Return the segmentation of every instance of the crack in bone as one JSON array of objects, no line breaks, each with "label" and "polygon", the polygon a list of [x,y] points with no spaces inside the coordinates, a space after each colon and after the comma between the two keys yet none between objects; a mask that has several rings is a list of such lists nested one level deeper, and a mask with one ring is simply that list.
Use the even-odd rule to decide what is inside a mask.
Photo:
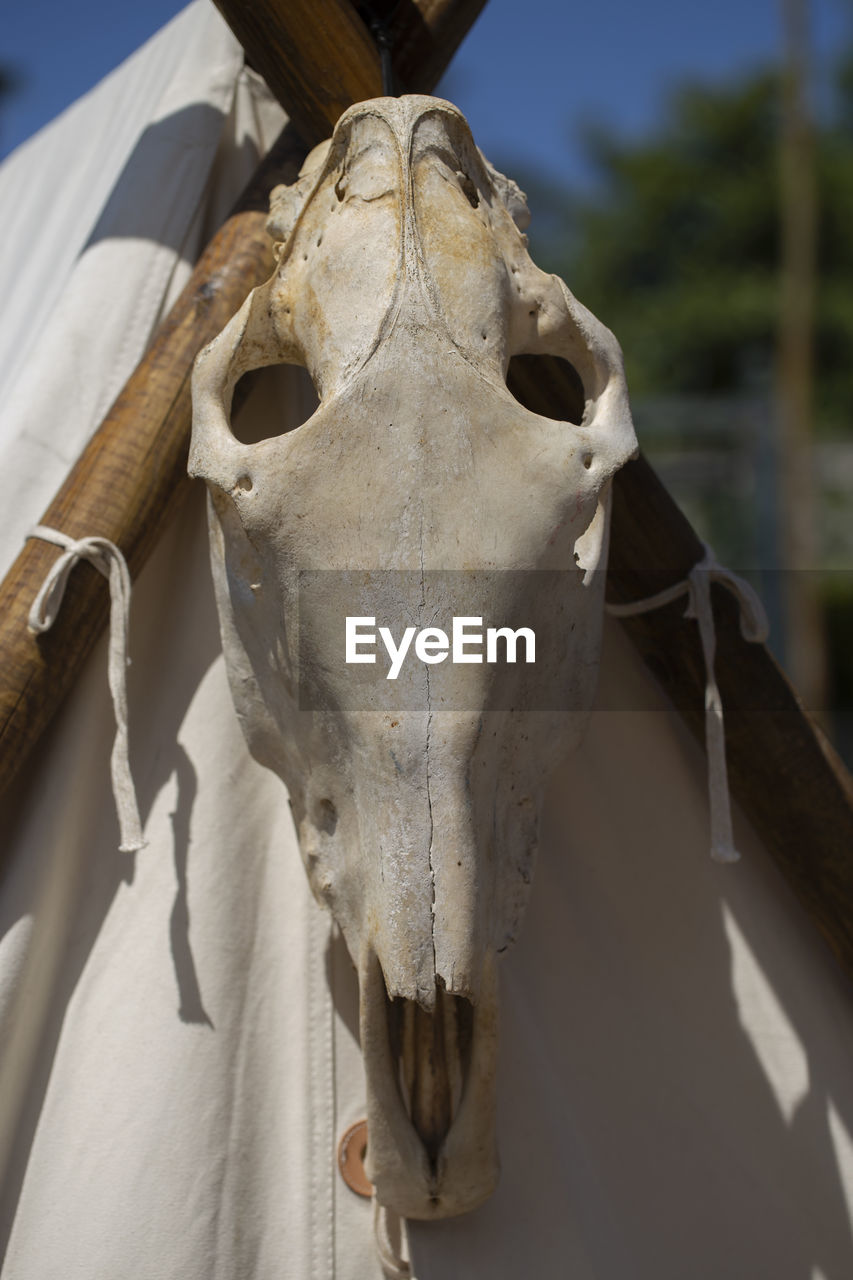
[{"label": "crack in bone", "polygon": [[[436,983],[435,912],[436,893],[435,888],[434,846],[435,831],[431,793],[431,746],[432,712],[430,674],[430,664],[425,664],[427,707],[427,718],[425,747],[426,789],[429,823],[428,848],[428,859],[431,895],[430,908],[430,918],[432,953],[432,967]],[[421,609],[425,609],[426,597],[423,539],[423,511],[421,511],[420,527],[419,532],[421,584]],[[436,997],[434,993],[432,1008],[436,1010]]]}]

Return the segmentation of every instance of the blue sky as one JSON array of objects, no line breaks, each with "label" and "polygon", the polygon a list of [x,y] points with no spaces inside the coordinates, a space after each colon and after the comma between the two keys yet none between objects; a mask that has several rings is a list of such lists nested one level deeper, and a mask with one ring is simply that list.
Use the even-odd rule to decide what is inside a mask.
[{"label": "blue sky", "polygon": [[[687,78],[721,82],[776,59],[781,48],[780,0],[717,0],[713,5],[687,0],[594,0],[584,5],[554,0],[490,0],[456,59],[446,90],[468,116],[483,151],[510,167],[512,161],[536,164],[567,183],[583,182],[585,175],[581,137],[583,127],[592,121],[634,136],[651,128],[661,118],[668,91]],[[6,17],[0,37],[0,59],[21,71],[22,88],[4,103],[0,117],[0,156],[8,152],[105,75],[182,7],[180,0],[149,0],[139,5],[118,5],[101,0],[29,0]],[[811,0],[818,87],[827,81],[831,60],[853,31],[853,0]]]}]

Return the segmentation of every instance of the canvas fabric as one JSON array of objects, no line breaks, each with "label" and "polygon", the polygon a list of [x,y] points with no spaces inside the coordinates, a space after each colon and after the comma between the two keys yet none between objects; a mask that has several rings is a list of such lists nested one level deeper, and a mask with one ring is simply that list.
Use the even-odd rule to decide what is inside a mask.
[{"label": "canvas fabric", "polygon": [[[339,935],[307,890],[283,785],[248,757],[227,688],[208,564],[204,492],[199,484],[168,528],[133,590],[129,684],[131,756],[148,847],[121,855],[108,775],[113,728],[103,640],[0,814],[3,850],[0,910],[0,1236],[3,1280],[379,1280],[370,1205],[349,1192],[334,1168],[337,1137],[365,1112],[354,972]],[[411,1225],[408,1239],[418,1280],[757,1280],[842,1280],[853,1273],[853,1028],[849,991],[815,931],[745,821],[734,814],[741,864],[724,868],[709,861],[705,761],[611,619],[607,624],[599,695],[584,746],[552,782],[530,905],[517,946],[503,958],[498,1130],[503,1172],[497,1194],[478,1211],[450,1222]],[[0,320],[0,453],[10,499],[0,508],[0,554],[7,565],[148,343],[153,330],[283,118],[211,5],[197,0],[147,47],[0,168],[0,214],[8,228],[0,269],[7,305]],[[290,370],[246,404],[243,429],[260,434],[271,412],[298,423],[310,409],[304,377]]]}]

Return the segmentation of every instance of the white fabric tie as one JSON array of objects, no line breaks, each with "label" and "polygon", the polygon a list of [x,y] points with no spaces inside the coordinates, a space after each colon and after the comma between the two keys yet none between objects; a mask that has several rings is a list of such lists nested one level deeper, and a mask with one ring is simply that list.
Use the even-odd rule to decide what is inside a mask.
[{"label": "white fabric tie", "polygon": [[411,1264],[403,1258],[401,1251],[402,1221],[397,1214],[381,1205],[374,1195],[374,1234],[377,1251],[384,1278],[388,1280],[412,1280]]},{"label": "white fabric tie", "polygon": [[626,604],[607,604],[607,612],[616,617],[629,617],[661,607],[686,594],[689,602],[684,617],[695,618],[699,627],[706,673],[705,706],[705,725],[711,835],[711,856],[716,862],[736,862],[740,856],[734,844],[725,750],[725,734],[722,703],[714,672],[716,642],[711,595],[711,581],[718,582],[734,594],[740,604],[740,628],[745,641],[756,643],[766,641],[769,629],[765,610],[757,594],[746,581],[718,564],[710,548],[705,545],[705,556],[692,569],[687,579],[648,598]]},{"label": "white fabric tie", "polygon": [[128,744],[126,669],[128,665],[127,642],[131,590],[131,578],[125,558],[117,546],[106,538],[93,536],[76,540],[57,530],[39,524],[27,534],[27,538],[38,538],[64,548],[64,552],[52,566],[30,609],[27,628],[34,634],[44,633],[52,626],[59,612],[70,573],[79,560],[87,560],[108,580],[110,589],[110,624],[108,678],[116,722],[116,733],[111,756],[111,778],[121,837],[120,852],[134,852],[145,847],[135,790],[129,765]]}]

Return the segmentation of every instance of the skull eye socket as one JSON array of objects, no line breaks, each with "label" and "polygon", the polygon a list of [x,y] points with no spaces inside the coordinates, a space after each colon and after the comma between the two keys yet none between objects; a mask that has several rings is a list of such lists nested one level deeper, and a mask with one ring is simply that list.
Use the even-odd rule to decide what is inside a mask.
[{"label": "skull eye socket", "polygon": [[286,434],[302,425],[315,413],[319,403],[319,397],[307,369],[293,365],[275,365],[252,370],[242,376],[235,387],[230,423],[232,434],[240,443],[249,445]]},{"label": "skull eye socket", "polygon": [[578,426],[582,425],[585,409],[585,393],[583,383],[577,369],[567,360],[561,357],[549,355],[524,354],[513,356],[510,361],[506,381],[509,391],[524,408],[543,417],[553,417],[554,390],[558,392],[561,401],[562,415],[560,420]]}]

